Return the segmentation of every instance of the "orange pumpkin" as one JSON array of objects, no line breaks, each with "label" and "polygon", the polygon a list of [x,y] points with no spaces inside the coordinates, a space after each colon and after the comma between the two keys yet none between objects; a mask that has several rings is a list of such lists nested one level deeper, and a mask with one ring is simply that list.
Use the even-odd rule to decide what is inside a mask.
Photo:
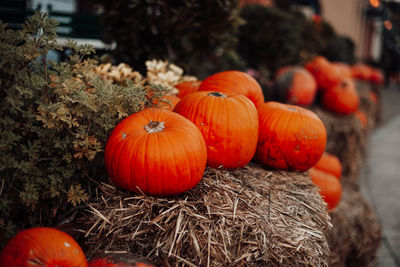
[{"label": "orange pumpkin", "polygon": [[324,57],[320,56],[316,56],[310,61],[305,64],[305,68],[312,73],[318,85],[318,89],[323,90],[330,87],[334,86],[340,83],[342,77],[340,69],[336,67],[331,63]]},{"label": "orange pumpkin", "polygon": [[150,108],[133,114],[121,121],[112,132],[107,142],[105,150],[105,164],[111,180],[120,187],[130,190],[155,195],[170,195],[182,193],[193,187],[201,180],[207,162],[207,150],[204,139],[199,130],[193,123],[177,113],[162,109]]},{"label": "orange pumpkin", "polygon": [[352,66],[352,77],[358,79],[366,80],[370,80],[372,73],[372,69],[367,65],[363,63],[357,63]]},{"label": "orange pumpkin", "polygon": [[320,188],[319,192],[322,197],[327,204],[328,210],[331,211],[337,206],[341,198],[342,192],[342,187],[340,181],[336,177],[331,174],[315,168],[311,168],[308,172],[311,178],[313,183]]},{"label": "orange pumpkin", "polygon": [[356,117],[360,122],[364,130],[367,127],[368,121],[367,115],[362,110],[358,110],[354,113]]},{"label": "orange pumpkin", "polygon": [[324,152],[319,161],[315,164],[314,168],[327,172],[333,175],[339,179],[341,178],[342,172],[342,166],[340,160],[334,155],[327,152]]},{"label": "orange pumpkin", "polygon": [[198,91],[202,81],[186,81],[176,84],[175,86],[179,91],[178,95],[176,95],[180,98],[181,98],[191,93],[196,92]]},{"label": "orange pumpkin", "polygon": [[257,111],[253,103],[246,96],[235,94],[225,94],[218,92],[212,92],[202,91],[193,93],[184,97],[175,107],[174,111],[189,119],[199,128],[203,135],[207,145],[208,166],[215,168],[220,167],[231,169],[241,167],[247,164],[253,157],[256,149],[258,136],[258,116]]},{"label": "orange pumpkin", "polygon": [[157,104],[159,105],[156,105],[160,108],[172,111],[176,105],[180,100],[180,98],[174,95],[165,95],[167,96],[163,96],[163,101]]},{"label": "orange pumpkin", "polygon": [[64,232],[52,228],[42,227],[35,227],[20,232],[9,241],[0,254],[0,266],[16,266],[20,267],[43,266],[76,267],[86,267],[87,263],[86,258],[81,248],[73,238]]},{"label": "orange pumpkin", "polygon": [[385,78],[384,79],[384,75],[382,71],[378,69],[372,68],[371,70],[371,74],[370,81],[374,83],[381,84],[383,83]]},{"label": "orange pumpkin", "polygon": [[353,80],[349,78],[344,78],[342,82],[335,86],[326,89],[323,94],[322,99],[323,107],[333,112],[344,115],[353,113],[358,110],[359,104],[359,97],[355,87],[355,84]]},{"label": "orange pumpkin", "polygon": [[279,169],[304,171],[315,165],[321,156],[325,149],[327,139],[325,127],[317,115],[311,111],[297,106],[273,102],[268,102],[259,107],[258,111],[259,115],[259,137],[256,155],[256,159],[262,164],[269,167]]},{"label": "orange pumpkin", "polygon": [[153,267],[157,266],[155,265],[146,259],[129,254],[104,253],[102,254],[96,255],[95,257],[88,262],[88,267]]},{"label": "orange pumpkin", "polygon": [[256,80],[251,76],[245,72],[237,71],[224,71],[212,75],[208,77],[202,82],[200,86],[199,91],[213,91],[230,94],[240,94],[245,96],[249,98],[255,105],[257,107],[263,103],[264,103],[264,98],[262,90],[260,86]]},{"label": "orange pumpkin", "polygon": [[372,102],[376,104],[378,101],[378,95],[372,91],[369,91],[369,97]]},{"label": "orange pumpkin", "polygon": [[333,62],[332,64],[337,68],[341,75],[341,77],[345,77],[350,78],[352,77],[352,71],[351,67],[347,64],[342,62]]},{"label": "orange pumpkin", "polygon": [[301,105],[308,106],[312,104],[314,100],[316,93],[317,89],[317,85],[315,80],[311,73],[302,67],[296,66],[291,66],[278,70],[277,75],[275,81],[275,85],[279,98],[282,99],[291,104]]}]

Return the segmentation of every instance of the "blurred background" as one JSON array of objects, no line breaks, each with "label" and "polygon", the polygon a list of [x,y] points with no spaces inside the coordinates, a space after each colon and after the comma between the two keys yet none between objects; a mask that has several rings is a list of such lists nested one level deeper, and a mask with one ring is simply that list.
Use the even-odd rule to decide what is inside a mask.
[{"label": "blurred background", "polygon": [[[100,0],[85,1],[81,0],[15,0],[0,2],[0,19],[8,23],[10,27],[18,28],[22,22],[36,10],[46,12],[61,23],[58,32],[61,43],[66,38],[72,38],[81,43],[90,43],[97,49],[97,55],[109,54],[116,63],[125,62],[140,70],[144,70],[144,61],[153,58],[168,60],[184,68],[186,72],[197,76],[201,79],[214,72],[229,69],[256,69],[268,78],[279,67],[289,64],[301,64],[315,54],[323,55],[331,61],[341,61],[351,64],[361,61],[384,70],[387,81],[398,80],[400,53],[399,31],[400,21],[400,1],[392,0],[339,0],[335,1],[321,0],[274,0],[206,1],[135,1],[122,0],[115,2]],[[58,58],[64,55],[53,55]]]}]

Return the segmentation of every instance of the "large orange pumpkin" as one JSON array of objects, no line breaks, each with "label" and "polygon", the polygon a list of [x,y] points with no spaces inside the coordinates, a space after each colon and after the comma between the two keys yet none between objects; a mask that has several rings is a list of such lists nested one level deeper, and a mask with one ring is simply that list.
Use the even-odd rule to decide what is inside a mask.
[{"label": "large orange pumpkin", "polygon": [[120,187],[137,192],[141,191],[147,194],[158,195],[171,195],[181,193],[193,187],[201,180],[207,162],[207,150],[203,136],[197,127],[190,121],[178,114],[167,110],[153,108],[140,111],[127,117],[118,124],[111,134],[107,142],[105,150],[105,164],[111,180]]},{"label": "large orange pumpkin", "polygon": [[129,254],[103,253],[98,255],[97,255],[92,259],[88,262],[88,267],[155,267],[156,265],[145,259]]},{"label": "large orange pumpkin", "polygon": [[314,167],[315,168],[329,173],[340,179],[342,174],[342,166],[340,160],[334,155],[330,153],[326,152],[325,151],[319,160]]},{"label": "large orange pumpkin", "polygon": [[178,95],[176,95],[180,98],[181,98],[191,93],[196,92],[198,91],[202,81],[186,81],[176,84],[175,86],[179,91]]},{"label": "large orange pumpkin", "polygon": [[340,181],[336,177],[331,174],[315,168],[311,168],[308,172],[314,184],[320,188],[320,194],[324,200],[327,204],[328,210],[332,211],[338,204],[341,198],[342,192],[342,187]]},{"label": "large orange pumpkin", "polygon": [[213,92],[201,91],[185,96],[177,105],[174,110],[176,112],[191,120],[201,131],[205,139],[207,145],[208,165],[213,168],[222,167],[230,169],[241,167],[247,164],[253,157],[256,149],[258,136],[258,116],[257,111],[253,103],[246,96],[235,94],[225,94],[218,92]]},{"label": "large orange pumpkin", "polygon": [[305,68],[312,73],[315,79],[320,90],[325,90],[325,89],[339,84],[342,78],[342,74],[340,68],[338,68],[330,62],[324,57],[320,56],[316,56],[310,61],[305,64]]},{"label": "large orange pumpkin", "polygon": [[16,266],[21,267],[44,266],[52,267],[54,266],[65,267],[86,267],[87,263],[86,258],[81,248],[73,238],[64,232],[52,228],[42,227],[35,227],[20,232],[9,241],[0,254],[0,267],[7,267]]},{"label": "large orange pumpkin", "polygon": [[268,102],[259,107],[258,111],[259,115],[259,137],[256,158],[262,164],[272,168],[288,170],[295,170],[304,171],[315,165],[323,153],[325,149],[327,139],[325,127],[317,115],[311,111],[301,107],[297,106],[273,102]]},{"label": "large orange pumpkin", "polygon": [[358,110],[359,104],[359,98],[358,94],[356,90],[354,81],[350,78],[345,78],[341,83],[335,86],[329,88],[324,91],[322,98],[323,107],[333,112],[344,115],[353,113]]},{"label": "large orange pumpkin", "polygon": [[240,94],[245,96],[249,98],[255,105],[257,107],[263,103],[264,103],[264,98],[262,90],[260,86],[256,80],[251,76],[245,72],[237,71],[224,71],[212,75],[208,77],[202,82],[200,86],[199,91],[215,91],[223,93],[232,94]]},{"label": "large orange pumpkin", "polygon": [[292,66],[288,67],[284,67],[283,69],[279,70],[275,80],[275,85],[277,92],[279,98],[285,100],[287,103],[307,106],[312,104],[314,100],[316,93],[317,89],[317,85],[315,80],[311,73],[304,68],[299,66]]}]

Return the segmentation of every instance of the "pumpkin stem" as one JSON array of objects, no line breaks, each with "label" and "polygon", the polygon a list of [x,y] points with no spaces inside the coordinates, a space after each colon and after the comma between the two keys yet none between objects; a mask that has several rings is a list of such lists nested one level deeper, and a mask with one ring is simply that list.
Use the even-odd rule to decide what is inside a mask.
[{"label": "pumpkin stem", "polygon": [[218,97],[226,97],[226,95],[219,92],[212,92],[207,95]]},{"label": "pumpkin stem", "polygon": [[159,132],[161,131],[165,128],[164,124],[165,122],[156,121],[152,121],[150,120],[149,124],[148,124],[143,128],[149,133]]}]

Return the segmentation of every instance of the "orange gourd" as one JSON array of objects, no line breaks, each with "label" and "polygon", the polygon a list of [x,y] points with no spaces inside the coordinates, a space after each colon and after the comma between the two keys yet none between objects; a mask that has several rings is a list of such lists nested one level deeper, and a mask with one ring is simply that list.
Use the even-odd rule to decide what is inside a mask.
[{"label": "orange gourd", "polygon": [[262,90],[260,86],[256,80],[251,76],[245,72],[237,71],[224,71],[212,75],[208,77],[202,82],[200,86],[199,91],[213,91],[230,94],[240,94],[245,96],[249,98],[255,105],[257,107],[264,103],[264,98]]},{"label": "orange gourd", "polygon": [[193,93],[184,97],[176,106],[174,111],[189,119],[199,128],[203,135],[207,146],[208,166],[215,168],[220,167],[231,169],[241,167],[247,164],[253,157],[256,149],[258,136],[258,116],[257,111],[254,105],[247,97],[237,94],[225,94],[218,92],[212,92],[202,91]]},{"label": "orange gourd", "polygon": [[175,86],[179,91],[178,95],[176,95],[180,98],[181,98],[191,93],[196,92],[198,91],[202,81],[186,81],[176,84]]},{"label": "orange gourd", "polygon": [[276,79],[275,80],[275,85],[279,98],[285,100],[287,103],[292,104],[307,106],[311,105],[313,103],[317,90],[317,85],[315,80],[311,73],[304,68],[299,66],[292,66],[288,67],[285,67],[279,70],[278,70]]},{"label": "orange gourd", "polygon": [[24,267],[40,266],[55,267],[86,267],[87,263],[86,258],[79,244],[69,235],[61,231],[52,228],[44,227],[35,227],[20,232],[9,241],[0,254],[0,266],[9,267],[13,266]]},{"label": "orange gourd", "polygon": [[301,107],[297,106],[273,102],[268,102],[259,107],[258,111],[259,115],[259,137],[256,155],[256,159],[262,164],[269,167],[279,169],[304,171],[315,165],[323,153],[325,149],[327,139],[325,127],[317,115],[311,111]]},{"label": "orange gourd", "polygon": [[355,86],[353,79],[345,78],[341,83],[335,86],[327,88],[324,92],[322,98],[322,103],[324,108],[333,112],[344,115],[353,113],[358,110],[359,104],[359,97],[357,92]]},{"label": "orange gourd", "polygon": [[105,150],[105,164],[110,178],[116,185],[129,190],[155,195],[170,195],[182,193],[193,187],[201,180],[207,162],[207,150],[204,139],[199,130],[193,123],[177,113],[162,109],[150,108],[131,115],[120,122],[112,132],[107,142]]},{"label": "orange gourd", "polygon": [[327,152],[324,152],[319,161],[315,164],[314,168],[327,172],[333,175],[339,179],[341,178],[342,172],[342,166],[340,160],[334,155]]},{"label": "orange gourd", "polygon": [[320,188],[319,192],[322,197],[327,204],[328,210],[331,211],[337,206],[341,198],[342,192],[342,187],[340,181],[336,177],[331,174],[315,168],[311,168],[308,172],[311,178],[313,183]]}]

